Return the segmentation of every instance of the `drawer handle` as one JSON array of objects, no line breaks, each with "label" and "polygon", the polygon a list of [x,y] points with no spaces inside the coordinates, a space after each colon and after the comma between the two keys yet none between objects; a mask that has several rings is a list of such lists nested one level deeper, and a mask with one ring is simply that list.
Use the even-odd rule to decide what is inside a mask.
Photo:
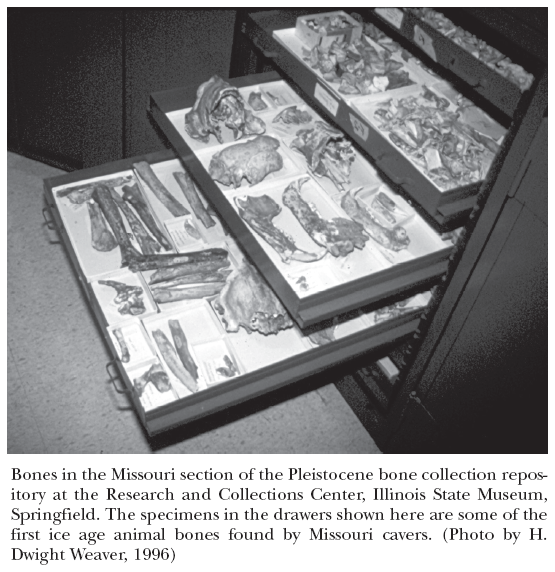
[{"label": "drawer handle", "polygon": [[47,213],[48,209],[47,207],[43,207],[42,212],[44,220],[46,225],[49,230],[56,230],[55,223],[47,217]]},{"label": "drawer handle", "polygon": [[115,367],[116,360],[112,360],[106,364],[106,370],[116,392],[120,394],[129,394],[131,393],[128,389],[124,387],[123,389],[119,387],[116,383],[116,379],[118,379],[118,376],[113,376],[111,371],[110,370],[114,365]]},{"label": "drawer handle", "polygon": [[260,45],[257,39],[252,39],[252,42],[257,49],[261,51],[263,55],[267,58],[273,59],[277,58],[279,54],[276,52],[266,50],[260,46]]},{"label": "drawer handle", "polygon": [[408,185],[408,186],[413,185],[413,180],[409,177],[396,175],[397,166],[395,163],[397,159],[393,153],[389,151],[382,151],[377,154],[375,158],[376,163],[389,177],[394,183],[401,186]]}]

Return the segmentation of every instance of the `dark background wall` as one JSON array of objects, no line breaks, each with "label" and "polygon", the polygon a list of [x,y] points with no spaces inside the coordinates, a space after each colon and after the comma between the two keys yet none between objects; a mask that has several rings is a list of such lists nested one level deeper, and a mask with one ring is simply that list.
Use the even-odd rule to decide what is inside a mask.
[{"label": "dark background wall", "polygon": [[215,73],[228,78],[236,14],[236,10],[184,10],[9,8],[8,16],[8,149],[68,170],[83,168],[163,148],[163,144],[148,119],[146,111],[149,93],[202,82]]}]

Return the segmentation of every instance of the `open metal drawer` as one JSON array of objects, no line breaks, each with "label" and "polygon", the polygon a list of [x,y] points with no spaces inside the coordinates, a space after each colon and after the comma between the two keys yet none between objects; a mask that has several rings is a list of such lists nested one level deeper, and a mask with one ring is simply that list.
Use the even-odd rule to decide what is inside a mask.
[{"label": "open metal drawer", "polygon": [[[383,357],[394,347],[413,335],[430,294],[418,294],[401,312],[386,314],[379,311],[358,311],[352,319],[332,324],[332,336],[322,346],[312,343],[305,332],[294,325],[274,335],[265,336],[257,332],[227,332],[207,299],[196,302],[173,303],[169,308],[162,304],[153,304],[146,285],[148,278],[144,273],[133,274],[127,269],[120,269],[121,258],[118,247],[110,252],[91,252],[91,224],[85,204],[71,204],[61,190],[109,180],[117,176],[133,176],[133,163],[147,161],[175,198],[190,207],[179,192],[179,187],[170,185],[167,175],[183,169],[182,164],[170,150],[126,159],[44,180],[44,191],[48,209],[72,262],[102,333],[113,355],[115,367],[127,393],[148,433],[152,435],[203,418],[292,384],[298,384],[313,375],[340,363],[347,364],[358,355],[369,361]],[[158,351],[151,337],[154,328],[164,329],[171,318],[179,319],[188,337],[192,353],[203,372],[202,353],[196,349],[195,335],[226,345],[235,361],[236,371],[229,379],[215,383],[204,382],[197,392],[189,392],[180,387],[165,360],[165,354]],[[98,281],[125,272],[144,287],[149,309],[145,314],[126,317],[125,322],[114,322],[115,309],[111,301],[113,293],[99,293]],[[148,395],[135,381],[155,361],[171,380],[171,392],[165,393],[149,384]],[[144,336],[143,346],[131,338],[127,340],[132,359],[126,362],[113,328],[130,329]],[[206,248],[221,238],[233,250],[235,260],[241,255],[219,221],[210,229],[212,234],[203,235]],[[134,356],[135,348],[142,347],[152,354],[145,357],[141,354]],[[153,196],[145,192],[148,202],[154,202]],[[198,316],[206,316],[206,321],[199,320]],[[210,339],[210,331],[217,333]]]},{"label": "open metal drawer", "polygon": [[[434,223],[437,228],[444,231],[452,230],[464,224],[475,203],[481,184],[477,182],[448,190],[442,190],[409,161],[395,146],[382,136],[373,124],[354,102],[347,99],[335,90],[303,60],[294,32],[296,17],[291,11],[271,11],[247,14],[243,32],[263,54],[267,57],[295,84],[301,89],[312,106],[319,110],[349,136],[399,191],[413,201]],[[422,83],[429,83],[424,77]]]},{"label": "open metal drawer", "polygon": [[[219,147],[212,142],[212,147],[205,148],[195,140],[188,136],[184,128],[185,113],[192,107],[195,100],[197,85],[151,94],[150,111],[154,120],[166,136],[196,183],[229,227],[235,238],[276,293],[293,318],[301,328],[309,327],[336,316],[363,307],[377,308],[387,303],[398,301],[437,283],[446,270],[453,243],[444,242],[439,236],[412,207],[384,183],[362,154],[357,154],[351,179],[347,189],[353,189],[359,185],[379,185],[410,213],[412,218],[407,229],[413,238],[403,259],[402,252],[385,252],[389,259],[381,266],[371,258],[378,247],[370,238],[362,249],[356,250],[344,258],[338,258],[329,262],[329,273],[322,280],[327,280],[326,286],[302,292],[296,279],[301,275],[311,282],[311,273],[328,272],[328,267],[322,269],[319,262],[304,263],[297,265],[282,262],[276,252],[257,236],[240,215],[234,199],[238,193],[259,196],[264,193],[276,198],[276,203],[282,203],[282,193],[291,180],[307,175],[306,163],[302,155],[291,150],[283,139],[279,150],[291,161],[293,176],[275,179],[273,183],[263,182],[248,188],[245,181],[237,190],[226,188],[215,182],[209,173],[208,163]],[[295,103],[313,113],[312,109],[283,81],[273,72],[229,80],[247,98],[247,94],[260,89],[265,93],[280,94],[284,102]],[[340,208],[341,199],[349,190],[339,192],[331,181],[322,177],[310,183],[315,190],[312,195],[319,210],[328,209],[329,217],[347,215]],[[270,120],[281,109],[278,105],[267,120],[267,134],[274,134],[275,124]],[[294,221],[285,230],[296,239]],[[294,162],[298,160],[301,171],[295,171]],[[343,271],[350,264],[347,277]],[[292,137],[299,126],[293,126]],[[383,249],[375,255],[381,257]],[[279,215],[285,219],[287,212]]]},{"label": "open metal drawer", "polygon": [[[414,14],[409,9],[387,8],[376,8],[366,13],[375,21],[377,16],[390,33],[399,33],[417,49],[444,68],[452,72],[478,94],[494,105],[509,117],[513,117],[521,98],[523,94],[517,85],[501,75],[473,55]],[[532,69],[537,69],[537,63],[533,57],[520,48],[515,48],[516,54],[520,56],[520,60],[529,64],[533,60]],[[500,26],[508,26],[509,15],[500,11],[498,17]],[[487,35],[483,39],[490,42],[491,30],[486,30]]]}]

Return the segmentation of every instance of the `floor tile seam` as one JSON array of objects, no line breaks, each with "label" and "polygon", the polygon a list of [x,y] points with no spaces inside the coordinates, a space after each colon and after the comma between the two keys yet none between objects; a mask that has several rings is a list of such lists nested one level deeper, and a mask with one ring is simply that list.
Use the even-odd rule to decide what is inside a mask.
[{"label": "floor tile seam", "polygon": [[24,379],[21,375],[15,357],[13,350],[9,342],[8,343],[8,350],[12,360],[13,366],[16,371],[17,376],[18,380],[22,387],[25,395],[26,404],[29,408],[31,412],[33,421],[36,427],[37,432],[43,445],[44,453],[48,453],[47,446],[45,441],[39,424],[31,401],[28,397],[28,386]]}]

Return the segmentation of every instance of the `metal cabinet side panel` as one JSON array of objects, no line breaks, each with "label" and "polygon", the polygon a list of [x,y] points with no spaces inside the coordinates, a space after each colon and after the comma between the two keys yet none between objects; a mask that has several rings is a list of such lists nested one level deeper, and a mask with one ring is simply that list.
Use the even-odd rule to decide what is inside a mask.
[{"label": "metal cabinet side panel", "polygon": [[525,172],[518,186],[515,191],[515,198],[528,208],[546,224],[548,220],[548,121],[547,117],[543,119],[542,124],[531,147]]},{"label": "metal cabinet side panel", "polygon": [[[467,295],[472,295],[472,288],[480,288],[479,295],[466,317],[464,324],[448,351],[433,382],[429,384],[427,393],[419,396],[430,415],[425,424],[431,434],[436,434],[437,442],[420,443],[421,452],[520,452],[529,451],[542,452],[547,446],[547,373],[547,228],[535,215],[515,201],[508,202],[498,224],[507,222],[511,230],[502,250],[492,267],[486,251],[469,285]],[[415,422],[409,410],[399,431],[390,442],[388,450],[405,451]],[[451,343],[446,330],[445,343]]]}]

